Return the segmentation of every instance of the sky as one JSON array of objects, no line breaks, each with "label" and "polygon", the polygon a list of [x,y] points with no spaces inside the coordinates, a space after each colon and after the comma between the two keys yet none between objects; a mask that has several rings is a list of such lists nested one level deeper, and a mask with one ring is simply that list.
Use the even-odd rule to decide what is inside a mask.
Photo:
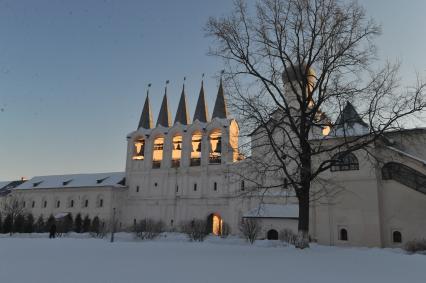
[{"label": "sky", "polygon": [[[168,87],[169,103],[173,119],[180,94],[184,77],[186,77],[186,91],[191,116],[193,115],[203,72],[207,101],[211,114],[218,85],[217,76],[222,68],[222,61],[207,55],[208,48],[212,43],[211,39],[206,37],[203,27],[210,16],[221,16],[229,14],[233,3],[229,0],[141,1],[119,0],[64,1],[54,0],[0,0],[0,181],[43,175],[119,171],[124,171],[125,165],[127,134],[136,129],[145,97],[147,84],[151,83],[150,97],[155,122],[159,110],[166,80],[171,80]],[[359,3],[365,7],[369,16],[382,25],[384,34],[376,41],[381,60],[398,60],[402,63],[401,74],[404,84],[414,83],[416,73],[426,76],[426,57],[424,53],[426,42],[426,0],[376,0],[372,1],[360,0]]]}]

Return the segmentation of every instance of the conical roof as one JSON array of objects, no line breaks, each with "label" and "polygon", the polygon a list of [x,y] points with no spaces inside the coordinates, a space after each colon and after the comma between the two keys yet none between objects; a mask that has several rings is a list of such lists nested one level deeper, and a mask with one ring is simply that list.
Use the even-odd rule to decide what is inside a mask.
[{"label": "conical roof", "polygon": [[183,85],[182,91],[180,99],[178,106],[177,112],[176,114],[174,123],[176,123],[178,122],[183,125],[187,125],[190,123],[189,120],[189,115],[187,109],[187,105],[185,91],[185,85]]},{"label": "conical roof", "polygon": [[223,87],[222,83],[222,79],[221,77],[217,96],[213,112],[212,118],[227,118],[227,110]]},{"label": "conical roof", "polygon": [[195,113],[193,119],[193,121],[198,120],[201,122],[207,122],[208,120],[208,111],[207,106],[205,100],[204,91],[203,82],[202,82],[198,100],[197,103]]},{"label": "conical roof", "polygon": [[363,121],[354,107],[350,102],[347,102],[346,105],[343,110],[340,114],[336,122],[336,126],[342,126],[346,124],[348,126],[352,126],[357,123],[362,125],[363,126],[368,127],[368,125]]},{"label": "conical roof", "polygon": [[153,122],[151,109],[149,99],[149,94],[148,91],[146,97],[145,101],[141,115],[138,127],[138,129],[140,128],[151,129],[153,126]]},{"label": "conical roof", "polygon": [[163,97],[163,99],[160,110],[156,126],[160,125],[164,127],[170,127],[171,125],[171,119],[168,104],[167,93],[167,89],[166,87],[165,93]]}]

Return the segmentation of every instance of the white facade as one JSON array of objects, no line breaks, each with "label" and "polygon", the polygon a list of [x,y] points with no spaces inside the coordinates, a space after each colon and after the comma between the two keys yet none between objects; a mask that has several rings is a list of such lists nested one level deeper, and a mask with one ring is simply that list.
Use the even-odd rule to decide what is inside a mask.
[{"label": "white facade", "polygon": [[[297,201],[291,191],[273,190],[263,193],[254,193],[253,184],[244,181],[245,163],[238,151],[238,140],[239,130],[237,121],[227,118],[221,85],[211,122],[207,117],[207,111],[203,107],[205,91],[201,90],[194,121],[190,124],[186,110],[185,96],[183,91],[175,123],[171,123],[165,94],[157,125],[153,127],[148,97],[137,130],[128,135],[126,166],[124,173],[110,173],[110,182],[96,183],[100,178],[98,174],[90,174],[83,178],[72,175],[56,176],[56,184],[47,185],[48,181],[35,185],[39,181],[50,177],[36,177],[17,187],[13,193],[25,199],[27,209],[37,216],[67,212],[98,217],[106,221],[110,221],[114,208],[122,229],[132,227],[134,223],[146,218],[163,221],[170,230],[178,229],[182,222],[197,219],[209,219],[216,217],[229,225],[232,234],[239,234],[238,225],[243,217],[259,218],[263,227],[261,238],[265,237],[270,230],[280,231],[286,228],[297,232],[297,214],[294,210]],[[390,133],[394,145],[376,144],[372,150],[381,157],[382,163],[373,162],[362,152],[353,153],[358,165],[350,170],[327,172],[321,175],[322,185],[313,184],[313,190],[326,189],[327,194],[311,203],[310,239],[321,244],[388,247],[400,245],[409,240],[426,237],[426,183],[422,183],[426,175],[426,129]],[[406,178],[418,178],[418,188],[401,181],[396,174],[384,177],[384,167],[390,162],[407,166],[416,173]],[[263,205],[274,209],[265,214],[253,215],[253,211]],[[265,155],[261,148],[253,148],[252,155],[261,157]],[[269,180],[259,180],[259,182],[271,182],[275,175]],[[327,141],[332,144],[338,136]],[[397,232],[402,237],[399,243]],[[82,179],[77,187],[77,179]],[[275,208],[281,205],[282,210]],[[75,205],[70,205],[72,199]]]}]

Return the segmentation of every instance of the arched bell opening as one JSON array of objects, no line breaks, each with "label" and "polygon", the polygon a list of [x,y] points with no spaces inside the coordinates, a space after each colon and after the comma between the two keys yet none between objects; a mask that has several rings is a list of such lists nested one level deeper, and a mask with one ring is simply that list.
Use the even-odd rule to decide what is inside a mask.
[{"label": "arched bell opening", "polygon": [[222,134],[220,130],[216,129],[211,132],[209,136],[209,146],[210,144],[209,153],[209,163],[212,164],[219,164],[221,163],[222,149]]},{"label": "arched bell opening", "polygon": [[270,240],[278,240],[278,231],[274,229],[270,229],[267,233],[267,239]]},{"label": "arched bell opening", "polygon": [[207,221],[207,226],[208,230],[207,232],[212,234],[218,236],[222,235],[223,221],[222,217],[218,214],[217,213],[213,213],[209,215]]},{"label": "arched bell opening", "polygon": [[190,157],[190,165],[193,166],[199,166],[201,163],[202,143],[202,133],[198,131],[192,134],[191,143],[192,147]]},{"label": "arched bell opening", "polygon": [[135,139],[133,145],[133,154],[132,159],[135,160],[144,160],[145,154],[145,142],[144,138],[140,137],[139,137]]},{"label": "arched bell opening", "polygon": [[172,140],[172,167],[175,168],[180,167],[180,163],[182,155],[182,143],[183,139],[181,135],[175,135]]},{"label": "arched bell opening", "polygon": [[161,167],[161,163],[163,159],[164,140],[164,137],[158,137],[154,139],[153,149],[152,168],[159,168]]}]

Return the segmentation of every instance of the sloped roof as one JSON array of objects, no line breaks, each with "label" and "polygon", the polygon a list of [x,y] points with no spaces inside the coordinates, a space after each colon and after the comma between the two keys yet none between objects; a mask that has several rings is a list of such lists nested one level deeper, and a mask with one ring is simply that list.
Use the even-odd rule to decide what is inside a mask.
[{"label": "sloped roof", "polygon": [[106,187],[110,186],[115,187],[124,187],[125,172],[112,172],[110,173],[77,174],[61,175],[41,176],[37,176],[18,186],[14,189],[20,190],[21,189],[38,189],[61,188],[93,187]]},{"label": "sloped roof", "polygon": [[336,121],[336,125],[338,126],[347,124],[348,126],[352,126],[357,123],[362,125],[363,126],[368,127],[368,126],[361,118],[353,105],[349,102],[348,101],[346,105],[340,114]]},{"label": "sloped roof", "polygon": [[224,96],[224,92],[223,88],[222,79],[220,79],[220,83],[216,100],[214,107],[212,118],[227,118],[227,112],[226,101]]},{"label": "sloped roof", "polygon": [[294,219],[298,218],[299,209],[297,204],[285,204],[281,205],[275,204],[260,204],[259,206],[250,210],[242,216],[245,218],[290,218]]},{"label": "sloped roof", "polygon": [[203,123],[208,122],[208,111],[205,99],[204,91],[203,82],[202,82],[200,91],[193,119],[193,123],[194,122],[197,120],[198,120]]}]

